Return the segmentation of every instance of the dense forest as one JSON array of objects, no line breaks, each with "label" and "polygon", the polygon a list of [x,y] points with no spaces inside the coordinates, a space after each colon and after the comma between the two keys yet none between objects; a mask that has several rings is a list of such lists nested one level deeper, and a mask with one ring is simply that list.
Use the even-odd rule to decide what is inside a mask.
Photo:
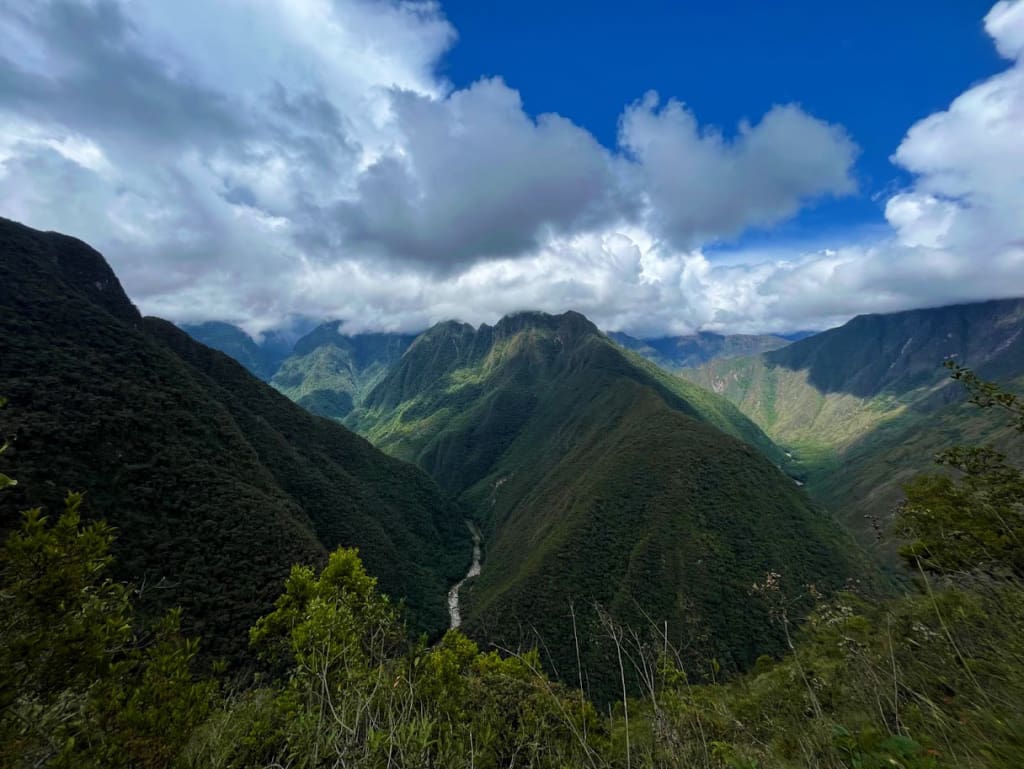
[{"label": "dense forest", "polygon": [[[707,676],[688,675],[673,644],[644,643],[643,635],[608,618],[602,630],[614,641],[616,673],[642,682],[639,693],[596,708],[571,681],[556,683],[542,671],[544,651],[483,650],[454,629],[433,645],[409,638],[400,609],[380,593],[353,549],[335,550],[324,567],[294,566],[274,607],[254,624],[247,640],[262,663],[258,674],[244,679],[196,664],[197,641],[180,633],[181,610],[145,620],[135,611],[138,589],[111,578],[113,531],[103,522],[82,522],[80,494],[70,493],[59,516],[24,511],[20,528],[2,545],[0,762],[5,766],[292,767],[364,766],[535,767],[813,767],[935,769],[939,767],[1019,767],[1024,756],[1024,583],[1024,471],[986,447],[959,447],[938,457],[958,475],[926,474],[909,483],[897,521],[905,545],[901,553],[915,581],[906,594],[882,602],[865,600],[854,591],[827,597],[779,572],[769,572],[749,588],[787,640],[785,653],[760,659],[748,673],[721,679],[717,660],[706,659]],[[965,369],[950,366],[978,408],[1001,412],[1018,435],[1024,434],[1024,402]],[[789,610],[806,593],[817,603],[808,620],[797,626]],[[5,455],[0,494],[17,487],[17,462]]]},{"label": "dense forest", "polygon": [[75,238],[40,232],[0,218],[0,391],[11,403],[1,417],[0,434],[12,437],[9,458],[18,465],[21,483],[0,500],[0,533],[17,527],[21,508],[57,510],[68,490],[86,491],[81,510],[84,520],[103,518],[116,529],[114,575],[140,587],[140,606],[147,615],[180,605],[185,629],[203,638],[203,655],[224,655],[245,665],[250,662],[243,632],[271,606],[292,563],[323,564],[329,552],[341,545],[356,547],[387,593],[405,598],[413,627],[436,636],[448,626],[445,596],[448,584],[464,572],[471,547],[460,507],[418,468],[390,458],[334,422],[311,415],[227,357],[200,344],[166,321],[141,316],[100,254]]}]

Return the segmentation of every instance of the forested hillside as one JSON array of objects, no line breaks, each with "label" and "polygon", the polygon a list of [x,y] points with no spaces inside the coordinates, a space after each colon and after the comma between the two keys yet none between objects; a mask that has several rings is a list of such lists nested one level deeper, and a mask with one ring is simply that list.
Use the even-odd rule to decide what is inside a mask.
[{"label": "forested hillside", "polygon": [[470,542],[459,509],[421,470],[387,456],[341,426],[308,414],[224,355],[198,343],[166,321],[141,317],[100,255],[78,240],[0,220],[0,392],[10,400],[0,417],[12,447],[5,458],[18,466],[20,484],[0,500],[0,525],[6,533],[17,524],[19,510],[36,505],[56,511],[69,490],[88,491],[82,509],[87,518],[103,517],[117,529],[117,575],[138,584],[146,611],[182,606],[187,630],[201,634],[210,652],[230,655],[245,651],[245,630],[270,607],[292,563],[323,564],[327,551],[340,545],[355,546],[388,595],[407,600],[415,628],[436,632],[447,626],[444,592],[470,559]]},{"label": "forested hillside", "polygon": [[290,356],[281,365],[272,380],[273,386],[310,411],[321,416],[340,419],[346,416],[355,406],[360,405],[365,397],[399,359],[414,339],[414,335],[379,333],[368,333],[351,336],[342,334],[340,320],[322,324],[296,342]]},{"label": "forested hillside", "polygon": [[549,668],[567,676],[578,667],[571,625],[585,638],[578,653],[593,696],[607,698],[615,681],[597,607],[649,636],[653,631],[690,652],[689,665],[715,657],[727,669],[749,666],[759,654],[782,648],[782,635],[768,627],[763,607],[750,599],[750,585],[769,570],[785,571],[789,579],[828,591],[854,575],[872,579],[859,554],[825,512],[812,506],[794,482],[772,463],[784,457],[762,433],[724,400],[681,381],[612,343],[581,315],[526,313],[505,318],[494,327],[444,323],[422,334],[348,421],[388,452],[417,463],[468,504],[484,532],[486,552],[481,577],[466,584],[466,626],[472,635],[513,647],[542,643]]},{"label": "forested hillside", "polygon": [[942,364],[947,358],[972,367],[984,376],[1019,388],[1024,382],[1024,300],[1007,300],[855,318],[843,326],[801,340],[781,349],[750,358],[713,361],[680,375],[729,399],[798,460],[793,469],[807,483],[808,490],[859,534],[865,544],[881,539],[890,560],[895,549],[885,527],[902,496],[901,485],[928,467],[934,454],[954,444],[991,442],[1019,453],[1007,427],[991,414],[964,407]]}]

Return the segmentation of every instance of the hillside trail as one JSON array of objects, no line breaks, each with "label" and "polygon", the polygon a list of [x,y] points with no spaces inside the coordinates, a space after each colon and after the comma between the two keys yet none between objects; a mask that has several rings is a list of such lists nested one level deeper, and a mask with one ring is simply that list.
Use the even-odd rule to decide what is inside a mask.
[{"label": "hillside trail", "polygon": [[481,571],[482,541],[482,536],[478,528],[471,522],[467,520],[466,524],[472,534],[473,542],[473,556],[471,565],[465,577],[454,585],[448,592],[448,604],[451,628],[458,628],[461,624],[461,618],[459,606],[460,589],[466,581],[479,575]]}]

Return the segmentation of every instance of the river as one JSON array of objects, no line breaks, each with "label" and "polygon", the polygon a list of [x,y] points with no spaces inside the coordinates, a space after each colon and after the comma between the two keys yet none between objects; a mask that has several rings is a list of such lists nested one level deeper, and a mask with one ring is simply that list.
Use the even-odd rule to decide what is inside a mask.
[{"label": "river", "polygon": [[450,628],[458,628],[461,624],[461,618],[459,606],[460,589],[466,581],[479,575],[481,571],[482,537],[475,525],[466,520],[467,527],[471,530],[473,541],[473,555],[471,565],[465,577],[454,585],[448,592],[448,605],[450,617]]}]

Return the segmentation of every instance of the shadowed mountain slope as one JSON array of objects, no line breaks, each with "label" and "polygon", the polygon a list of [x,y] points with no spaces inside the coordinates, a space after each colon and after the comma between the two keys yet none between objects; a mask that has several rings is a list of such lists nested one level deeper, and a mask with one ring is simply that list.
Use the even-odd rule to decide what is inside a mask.
[{"label": "shadowed mountain slope", "polygon": [[469,561],[471,546],[458,509],[419,469],[386,456],[341,426],[308,414],[224,355],[202,345],[166,321],[140,317],[100,254],[76,239],[0,220],[0,388],[10,403],[0,416],[14,448],[4,456],[5,470],[20,483],[0,500],[0,528],[11,529],[23,507],[40,504],[53,511],[68,488],[87,491],[86,514],[105,518],[118,529],[117,556],[121,574],[142,586],[142,606],[153,611],[180,604],[188,630],[204,634],[209,652],[238,656],[247,646],[247,628],[271,606],[292,563],[322,561],[327,551],[339,545],[357,545],[367,566],[391,596],[407,599],[415,626],[435,633],[446,625],[445,591]]},{"label": "shadowed mountain slope", "polygon": [[269,382],[291,350],[291,344],[278,333],[268,332],[259,343],[240,328],[228,323],[215,321],[196,324],[182,324],[181,328],[193,338],[203,344],[227,355],[240,363],[251,373],[263,381]]},{"label": "shadowed mountain slope", "polygon": [[793,470],[806,479],[809,490],[850,525],[867,542],[874,542],[878,528],[885,529],[894,506],[901,498],[900,485],[918,473],[932,469],[933,454],[958,443],[990,443],[1009,448],[1010,433],[993,414],[963,407],[960,387],[950,381],[941,363],[950,356],[990,379],[1014,385],[1024,374],[1024,300],[1004,300],[883,315],[859,316],[843,326],[800,340],[782,349],[749,358],[714,361],[679,374],[728,398],[800,461]]}]

